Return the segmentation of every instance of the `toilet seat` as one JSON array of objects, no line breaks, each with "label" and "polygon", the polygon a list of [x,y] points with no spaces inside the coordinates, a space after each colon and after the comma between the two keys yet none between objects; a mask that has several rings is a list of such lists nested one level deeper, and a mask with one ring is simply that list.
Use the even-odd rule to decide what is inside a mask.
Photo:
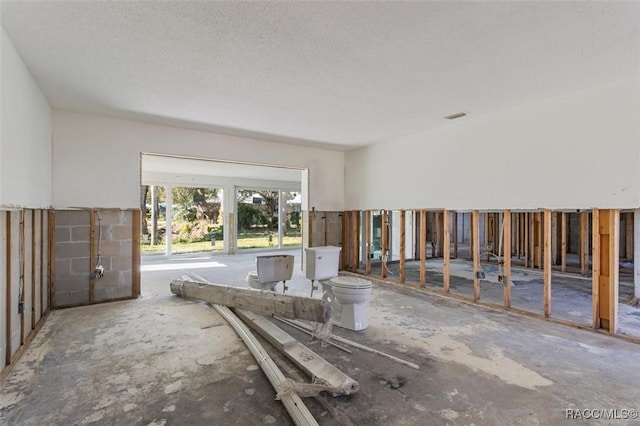
[{"label": "toilet seat", "polygon": [[341,288],[346,289],[370,289],[372,286],[372,282],[358,277],[342,276],[338,276],[328,280],[328,284],[333,287]]}]

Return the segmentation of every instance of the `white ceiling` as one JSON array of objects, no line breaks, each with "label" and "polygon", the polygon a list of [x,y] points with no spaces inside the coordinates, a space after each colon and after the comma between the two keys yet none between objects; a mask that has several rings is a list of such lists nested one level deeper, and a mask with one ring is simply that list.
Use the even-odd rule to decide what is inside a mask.
[{"label": "white ceiling", "polygon": [[66,110],[90,112],[294,143],[303,143],[345,149],[412,134],[449,123],[442,116],[461,111],[481,115],[622,79],[636,78],[640,72],[640,2],[202,2],[130,2],[2,1],[2,24],[52,106]]}]

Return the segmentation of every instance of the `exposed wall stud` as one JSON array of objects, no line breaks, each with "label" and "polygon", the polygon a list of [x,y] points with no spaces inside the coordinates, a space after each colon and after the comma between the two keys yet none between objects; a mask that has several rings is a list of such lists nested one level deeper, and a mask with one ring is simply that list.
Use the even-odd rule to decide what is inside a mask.
[{"label": "exposed wall stud", "polygon": [[420,210],[420,225],[419,229],[420,235],[420,245],[419,249],[420,259],[420,285],[423,289],[426,285],[426,251],[427,239],[426,235],[427,231],[427,210]]},{"label": "exposed wall stud", "polygon": [[406,279],[405,263],[406,245],[406,214],[405,210],[401,210],[399,219],[400,223],[400,250],[399,257],[400,264],[399,278],[401,283],[404,283]]},{"label": "exposed wall stud", "polygon": [[503,233],[504,247],[503,270],[503,283],[504,287],[503,296],[503,303],[506,308],[511,307],[511,258],[512,254],[511,247],[512,239],[511,230],[512,228],[511,211],[507,209],[503,214],[503,225],[504,229]]},{"label": "exposed wall stud", "polygon": [[617,323],[618,289],[619,265],[619,210],[594,209],[592,215],[592,272],[593,294],[593,322],[594,328],[603,328],[612,333],[616,333]]},{"label": "exposed wall stud", "polygon": [[365,249],[366,254],[365,267],[365,273],[370,275],[371,271],[371,211],[366,209],[365,214],[365,242],[366,246]]},{"label": "exposed wall stud", "polygon": [[548,318],[551,313],[551,287],[552,265],[552,250],[551,246],[552,240],[552,211],[548,209],[544,211],[542,227],[544,231],[543,242],[544,247],[543,252],[543,265],[544,287],[543,295],[544,301],[544,316]]},{"label": "exposed wall stud", "polygon": [[561,271],[566,273],[567,242],[567,213],[562,211],[560,219],[560,240]]},{"label": "exposed wall stud", "polygon": [[473,210],[471,214],[471,221],[473,230],[471,238],[472,242],[473,250],[473,264],[474,268],[473,287],[474,301],[476,302],[480,300],[480,285],[479,278],[481,270],[480,261],[479,221],[480,214],[478,210]]},{"label": "exposed wall stud", "polygon": [[381,228],[382,226],[381,235],[381,247],[382,256],[381,269],[381,276],[383,279],[387,277],[387,268],[388,246],[389,243],[388,238],[388,210],[382,210],[381,221]]},{"label": "exposed wall stud", "polygon": [[[583,210],[580,214],[580,249],[579,253],[581,273],[583,276],[587,276],[588,272],[588,243],[589,241],[587,232],[588,226],[588,212]],[[592,254],[592,258],[596,256]]]},{"label": "exposed wall stud", "polygon": [[6,212],[6,289],[6,318],[5,322],[6,328],[6,348],[5,365],[11,365],[12,345],[12,315],[11,315],[13,307],[11,302],[12,300],[12,262],[10,261],[14,255],[11,250],[12,222],[12,213],[9,211]]},{"label": "exposed wall stud", "polygon": [[451,243],[449,223],[449,211],[445,210],[442,215],[443,233],[443,288],[445,293],[449,293],[450,281],[450,245]]}]

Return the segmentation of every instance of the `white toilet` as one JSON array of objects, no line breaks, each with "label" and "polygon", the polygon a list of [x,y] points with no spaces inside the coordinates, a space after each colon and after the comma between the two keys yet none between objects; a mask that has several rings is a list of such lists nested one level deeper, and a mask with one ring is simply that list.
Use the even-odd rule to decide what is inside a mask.
[{"label": "white toilet", "polygon": [[267,255],[256,257],[256,264],[257,270],[248,273],[246,280],[250,287],[256,289],[274,291],[277,284],[281,281],[283,282],[283,293],[287,291],[286,281],[292,278],[294,263],[294,256],[290,255]]},{"label": "white toilet", "polygon": [[333,324],[354,331],[360,331],[366,329],[368,325],[365,305],[372,293],[372,282],[361,278],[348,276],[338,276],[340,247],[325,246],[321,247],[306,248],[306,277],[312,281],[312,287],[311,294],[313,294],[315,280],[321,281],[323,289],[323,299],[332,305],[334,311]]}]

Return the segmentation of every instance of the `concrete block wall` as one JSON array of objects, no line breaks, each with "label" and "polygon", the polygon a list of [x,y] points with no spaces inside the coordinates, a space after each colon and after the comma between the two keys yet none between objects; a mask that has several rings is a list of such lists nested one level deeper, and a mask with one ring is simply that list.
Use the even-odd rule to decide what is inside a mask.
[{"label": "concrete block wall", "polygon": [[[133,211],[107,210],[59,210],[55,212],[55,253],[55,266],[54,307],[74,306],[133,297],[134,246],[133,231]],[[96,277],[94,273],[97,266],[102,266],[105,275],[101,278]],[[93,238],[91,234],[92,222],[94,227]],[[94,250],[92,255],[91,247],[92,243]]]}]

